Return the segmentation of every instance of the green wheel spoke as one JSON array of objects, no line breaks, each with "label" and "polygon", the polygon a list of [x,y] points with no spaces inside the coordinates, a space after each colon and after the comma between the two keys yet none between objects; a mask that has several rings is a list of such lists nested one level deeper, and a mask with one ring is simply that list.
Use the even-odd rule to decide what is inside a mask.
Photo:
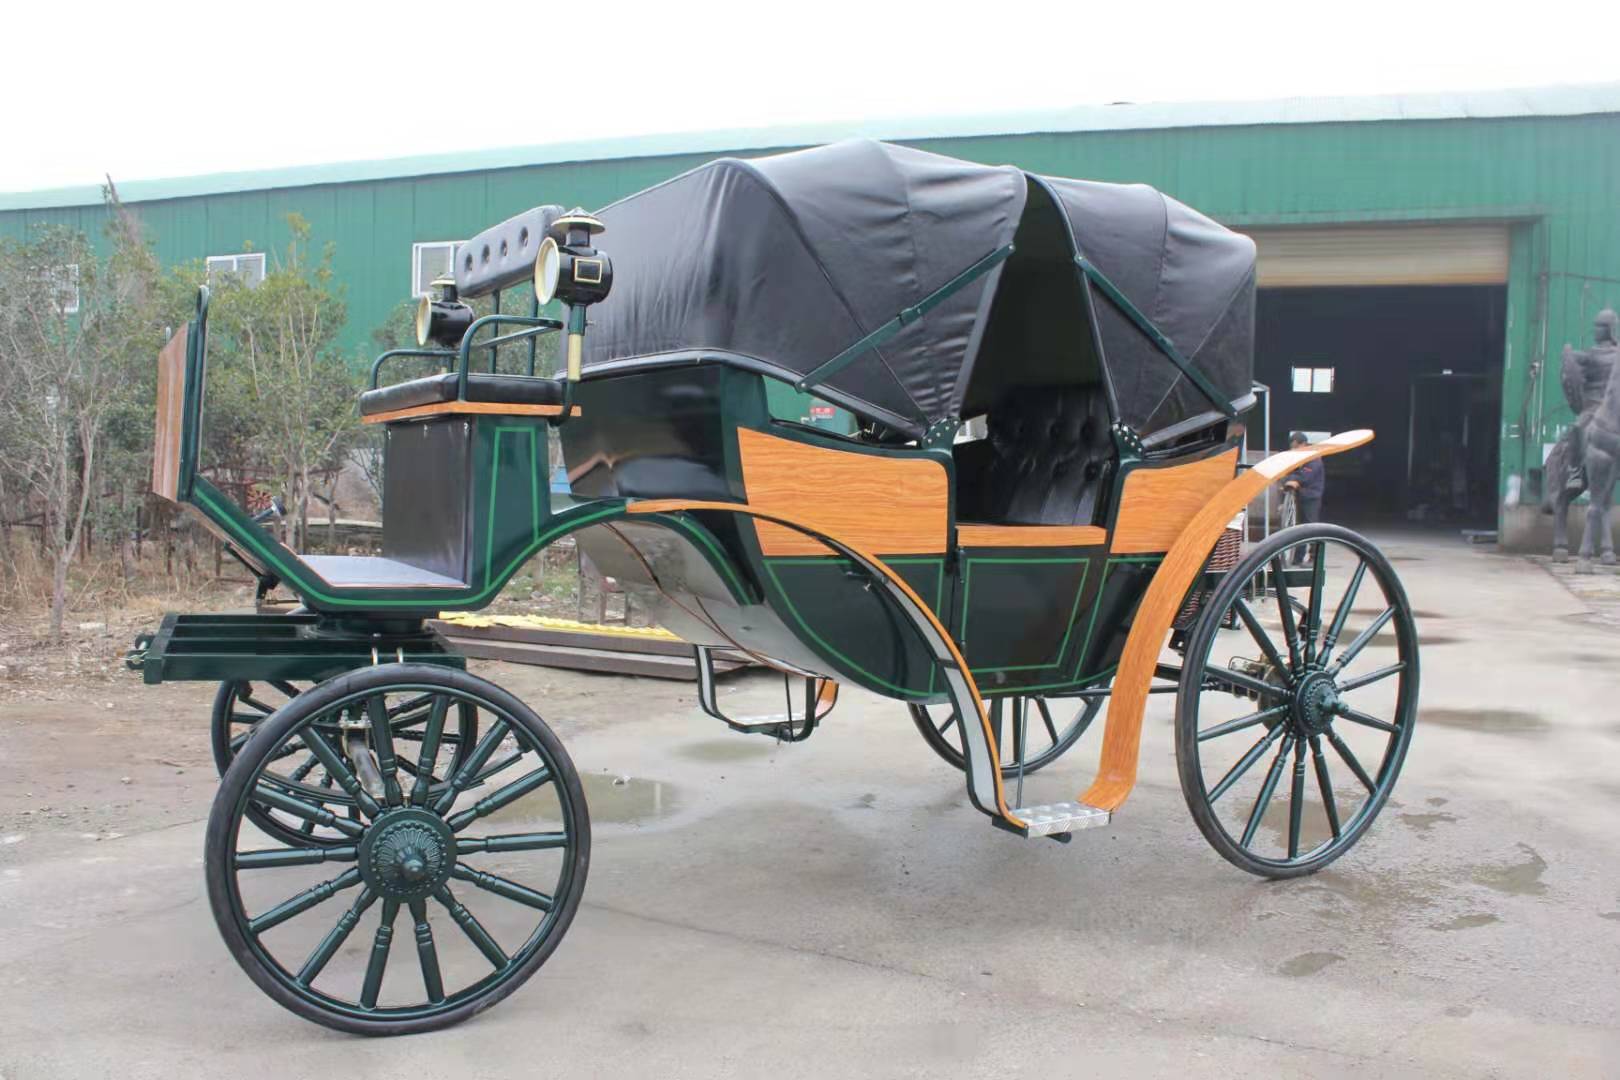
[{"label": "green wheel spoke", "polygon": [[945,722],[939,726],[938,731],[942,736],[952,727],[957,724],[959,717],[953,708]]},{"label": "green wheel spoke", "polygon": [[1298,857],[1299,851],[1304,800],[1305,774],[1305,743],[1301,740],[1296,740],[1294,746],[1294,758],[1292,784],[1290,797],[1288,839],[1288,858],[1292,860]]},{"label": "green wheel spoke", "polygon": [[426,995],[430,1003],[437,1004],[444,1000],[443,984],[432,929],[427,917],[426,902],[419,898],[409,901],[409,908],[414,924],[414,931]]},{"label": "green wheel spoke", "polygon": [[1239,844],[1243,848],[1249,847],[1280,780],[1286,758],[1293,742],[1293,736],[1285,736],[1274,761],[1268,772],[1247,822]]},{"label": "green wheel spoke", "polygon": [[1259,724],[1273,717],[1278,716],[1288,711],[1289,705],[1284,703],[1219,724],[1197,735],[1197,741],[1202,742]]},{"label": "green wheel spoke", "polygon": [[478,853],[502,853],[566,848],[569,842],[568,834],[564,832],[537,832],[520,834],[508,834],[485,837],[457,837],[457,855]]},{"label": "green wheel spoke", "polygon": [[386,703],[382,695],[378,694],[367,699],[366,707],[369,720],[372,745],[377,757],[378,769],[383,781],[385,800],[390,807],[397,807],[403,804],[403,796],[398,778],[398,764],[394,746],[392,725],[390,721]]},{"label": "green wheel spoke", "polygon": [[1395,613],[1395,607],[1389,606],[1379,615],[1346,646],[1343,652],[1329,669],[1330,673],[1336,675],[1352,662],[1373,637],[1385,626]]},{"label": "green wheel spoke", "polygon": [[1234,601],[1234,608],[1251,637],[1261,649],[1265,657],[1275,670],[1286,677],[1290,675],[1288,666],[1281,657],[1270,637],[1249,605],[1240,597]]},{"label": "green wheel spoke", "polygon": [[449,706],[449,698],[441,696],[434,698],[428,720],[423,735],[421,748],[415,772],[416,778],[410,797],[411,805],[425,807],[434,778],[432,768],[437,758],[445,721]]},{"label": "green wheel spoke", "polygon": [[449,817],[447,822],[452,831],[459,831],[476,820],[494,813],[551,781],[553,775],[543,766],[530,772],[480,800],[473,806]]},{"label": "green wheel spoke", "polygon": [[480,771],[470,786],[476,786],[497,775],[524,757],[524,751],[520,749],[503,757]]},{"label": "green wheel spoke", "polygon": [[434,894],[434,898],[447,909],[453,920],[493,966],[498,970],[506,968],[510,962],[509,958],[475,916],[456,900],[447,886],[441,886]]},{"label": "green wheel spoke", "polygon": [[380,814],[382,808],[372,796],[365,790],[358,777],[347,761],[328,741],[326,737],[312,727],[308,727],[299,733],[300,740],[320,761],[329,775],[347,793],[366,816],[374,818]]},{"label": "green wheel spoke", "polygon": [[324,807],[308,803],[270,787],[261,780],[256,786],[253,798],[255,802],[290,813],[316,825],[322,825],[339,830],[357,838],[365,832],[363,824],[344,818],[339,818]]},{"label": "green wheel spoke", "polygon": [[360,1001],[363,1008],[370,1009],[375,1007],[383,979],[391,946],[393,931],[399,908],[399,901],[391,899],[384,899],[381,920],[375,935],[364,979]]},{"label": "green wheel spoke", "polygon": [[306,757],[304,761],[288,775],[288,780],[294,783],[302,782],[313,769],[318,762],[318,756],[310,752]]},{"label": "green wheel spoke", "polygon": [[1284,692],[1284,688],[1264,681],[1242,672],[1220,667],[1205,666],[1205,679],[1210,679],[1248,690],[1257,695],[1272,697],[1280,696]]},{"label": "green wheel spoke", "polygon": [[337,923],[314,949],[295,977],[295,981],[307,988],[320,973],[350,935],[363,914],[377,898],[369,887],[363,887],[355,902],[340,918]]},{"label": "green wheel spoke", "polygon": [[509,726],[504,718],[497,718],[458,770],[449,785],[433,806],[435,812],[443,814],[448,811],[461,791],[474,785],[475,778],[508,732]]},{"label": "green wheel spoke", "polygon": [[1283,562],[1280,554],[1270,561],[1275,581],[1275,591],[1279,613],[1279,617],[1288,649],[1290,662],[1287,670],[1292,672],[1300,667],[1302,659],[1302,652],[1296,625],[1292,599],[1285,582]]},{"label": "green wheel spoke", "polygon": [[256,710],[261,714],[260,718],[267,716],[274,712],[275,708],[252,697],[250,689],[238,695],[237,701]]},{"label": "green wheel spoke", "polygon": [[1052,741],[1052,746],[1057,746],[1061,740],[1056,728],[1055,723],[1047,703],[1043,697],[1036,697],[1034,700],[1037,708],[1041,715],[1042,721]]},{"label": "green wheel spoke", "polygon": [[1269,747],[1284,735],[1285,729],[1280,725],[1271,730],[1263,737],[1238,761],[1208,794],[1207,800],[1211,805],[1216,801],[1262,757]]},{"label": "green wheel spoke", "polygon": [[235,865],[238,870],[273,868],[316,864],[329,861],[348,862],[357,859],[358,848],[354,844],[335,847],[270,849],[240,852],[235,855]]},{"label": "green wheel spoke", "polygon": [[1340,693],[1346,693],[1378,681],[1405,670],[1407,665],[1402,661],[1344,681],[1338,687]]},{"label": "green wheel spoke", "polygon": [[1376,786],[1349,747],[1336,732],[1330,730],[1325,733],[1330,743],[1360,782],[1371,792],[1375,791]]},{"label": "green wheel spoke", "polygon": [[1357,595],[1368,568],[1368,564],[1358,559],[1357,565],[1352,575],[1332,621],[1323,639],[1318,661],[1325,665],[1328,663],[1332,651],[1350,615]]},{"label": "green wheel spoke", "polygon": [[1335,710],[1335,714],[1345,719],[1364,726],[1393,734],[1399,730],[1395,725],[1344,705]]},{"label": "green wheel spoke", "polygon": [[1326,543],[1318,541],[1314,546],[1315,551],[1312,560],[1312,575],[1308,606],[1303,634],[1304,642],[1304,659],[1307,666],[1314,660],[1321,628],[1320,624],[1325,588]]},{"label": "green wheel spoke", "polygon": [[1320,744],[1320,737],[1313,735],[1309,740],[1318,784],[1333,837],[1336,841],[1341,836],[1341,826],[1335,801],[1328,766]]},{"label": "green wheel spoke", "polygon": [[466,881],[497,896],[547,912],[551,911],[554,905],[552,897],[495,874],[478,871],[459,863],[452,869],[452,875],[459,880]]},{"label": "green wheel spoke", "polygon": [[361,872],[356,868],[350,868],[335,878],[312,887],[248,921],[248,930],[255,936],[304,912],[331,898],[339,892],[361,882]]}]

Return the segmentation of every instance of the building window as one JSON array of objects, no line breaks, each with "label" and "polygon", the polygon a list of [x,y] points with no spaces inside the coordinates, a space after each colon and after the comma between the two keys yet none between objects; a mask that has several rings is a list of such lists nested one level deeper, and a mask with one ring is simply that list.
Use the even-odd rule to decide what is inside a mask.
[{"label": "building window", "polygon": [[50,272],[49,285],[55,294],[56,304],[62,315],[70,315],[78,313],[80,309],[80,269],[78,264],[66,264],[55,268]]},{"label": "building window", "polygon": [[429,294],[433,280],[442,277],[453,277],[453,266],[455,255],[462,242],[454,241],[414,243],[412,247],[412,295],[417,297]]},{"label": "building window", "polygon": [[238,281],[249,287],[254,287],[263,281],[266,271],[266,261],[264,253],[247,253],[235,255],[209,256],[206,261],[208,284],[215,287],[230,281]]},{"label": "building window", "polygon": [[1331,367],[1306,367],[1296,366],[1291,368],[1292,390],[1296,393],[1331,393],[1334,388],[1335,369]]}]

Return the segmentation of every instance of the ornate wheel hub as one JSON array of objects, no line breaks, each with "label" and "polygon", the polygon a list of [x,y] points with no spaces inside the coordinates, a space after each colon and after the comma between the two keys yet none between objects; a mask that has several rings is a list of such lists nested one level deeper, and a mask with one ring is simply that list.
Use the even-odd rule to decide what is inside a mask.
[{"label": "ornate wheel hub", "polygon": [[410,901],[427,897],[448,881],[455,863],[455,839],[446,823],[431,812],[416,808],[402,808],[387,811],[378,817],[362,839],[358,854],[358,866],[365,883],[382,897],[400,901]]},{"label": "ornate wheel hub", "polygon": [[1333,677],[1325,672],[1318,671],[1307,674],[1301,682],[1295,694],[1294,705],[1294,718],[1301,734],[1307,736],[1319,734],[1328,728],[1339,705],[1339,693]]}]

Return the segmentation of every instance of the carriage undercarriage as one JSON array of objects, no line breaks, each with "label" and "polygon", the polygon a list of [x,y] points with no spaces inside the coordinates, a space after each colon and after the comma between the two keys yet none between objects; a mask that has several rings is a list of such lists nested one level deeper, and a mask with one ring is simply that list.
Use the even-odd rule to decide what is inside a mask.
[{"label": "carriage undercarriage", "polygon": [[[901,433],[877,423],[851,439],[774,417],[764,384],[793,374],[733,349],[688,350],[627,362],[611,343],[649,285],[620,270],[625,303],[592,334],[609,339],[608,362],[584,367],[585,309],[606,296],[614,270],[591,243],[600,221],[543,207],[502,224],[468,245],[502,251],[491,267],[457,267],[461,296],[498,295],[527,273],[505,254],[545,233],[540,260],[567,319],[542,318],[543,284],[528,314],[473,317],[451,288],[423,306],[416,351],[447,373],[369,390],[360,411],[386,431],[383,557],[297,556],[221,495],[199,468],[208,304],[163,354],[154,490],[200,514],[259,576],[262,591],[284,584],[305,603],[292,615],[170,616],[130,654],[147,681],[217,680],[211,735],[223,782],[208,823],[206,870],[214,917],[234,956],[267,994],[304,1017],[351,1032],[388,1035],[451,1025],[502,999],[543,964],[569,927],[591,858],[589,814],[573,762],[530,706],[466,670],[424,619],[485,605],[530,557],[567,534],[697,651],[701,708],[740,733],[801,742],[824,724],[844,683],[900,700],[934,753],[963,772],[969,804],[1008,833],[1061,840],[1108,822],[1132,792],[1149,694],[1174,694],[1177,771],[1195,823],[1226,860],[1268,878],[1311,873],[1344,854],[1370,826],[1397,779],[1415,717],[1418,665],[1412,610],[1387,560],[1363,537],[1329,524],[1271,534],[1230,567],[1210,557],[1232,516],[1306,460],[1361,446],[1372,433],[1354,432],[1240,468],[1231,405],[1092,261],[1062,248],[1102,356],[1094,293],[1129,317],[1115,329],[1155,341],[1214,408],[1149,445],[1128,422],[1107,377],[1042,389],[1004,364],[995,386],[965,383],[967,399],[989,402],[992,438],[975,445],[944,419]],[[859,398],[858,362],[959,296],[985,327],[986,349],[1006,348],[1019,283],[1048,278],[1050,253],[1029,222],[1048,228],[1061,190],[1030,178],[1031,211],[998,224],[1006,241],[825,364],[805,365],[796,383],[844,403]],[[715,695],[710,650],[735,649],[781,671],[789,687],[787,712],[773,718],[728,718]],[[1055,764],[1104,718],[1097,776],[1070,800],[1024,804],[1025,777]],[[535,341],[562,334],[565,378],[536,376]],[[551,429],[559,429],[573,494],[550,493]],[[1027,457],[1054,454],[1068,422],[1076,433],[1058,468],[1032,481]],[[497,374],[499,357],[527,354],[527,374]],[[414,952],[418,978],[404,978],[399,952]],[[487,351],[490,375],[471,370]]]}]

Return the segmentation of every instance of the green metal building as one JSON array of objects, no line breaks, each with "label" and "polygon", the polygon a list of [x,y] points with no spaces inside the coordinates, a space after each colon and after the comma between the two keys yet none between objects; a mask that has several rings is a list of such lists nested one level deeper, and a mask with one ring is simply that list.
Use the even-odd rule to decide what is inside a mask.
[{"label": "green metal building", "polygon": [[[1541,544],[1546,520],[1538,512],[1544,454],[1571,417],[1557,380],[1561,344],[1589,345],[1593,317],[1605,306],[1620,306],[1620,83],[1518,91],[1189,105],[1116,105],[1028,115],[888,123],[866,128],[780,129],[534,147],[120,184],[166,263],[213,257],[212,268],[256,272],[254,253],[273,252],[287,240],[286,215],[295,211],[311,223],[316,241],[332,241],[350,307],[345,342],[358,350],[394,308],[442,270],[456,242],[505,217],[546,201],[597,207],[723,154],[756,154],[860,135],[886,138],[953,156],[1088,179],[1148,183],[1257,239],[1261,256],[1256,378],[1268,386],[1273,447],[1291,430],[1378,429],[1373,452],[1336,459],[1330,471],[1329,517],[1498,528],[1509,546]],[[99,187],[0,195],[0,237],[22,238],[42,223],[64,223],[98,236],[104,215]],[[810,405],[787,394],[776,406],[810,415]],[[1258,446],[1262,418],[1257,412],[1250,433]]]}]

